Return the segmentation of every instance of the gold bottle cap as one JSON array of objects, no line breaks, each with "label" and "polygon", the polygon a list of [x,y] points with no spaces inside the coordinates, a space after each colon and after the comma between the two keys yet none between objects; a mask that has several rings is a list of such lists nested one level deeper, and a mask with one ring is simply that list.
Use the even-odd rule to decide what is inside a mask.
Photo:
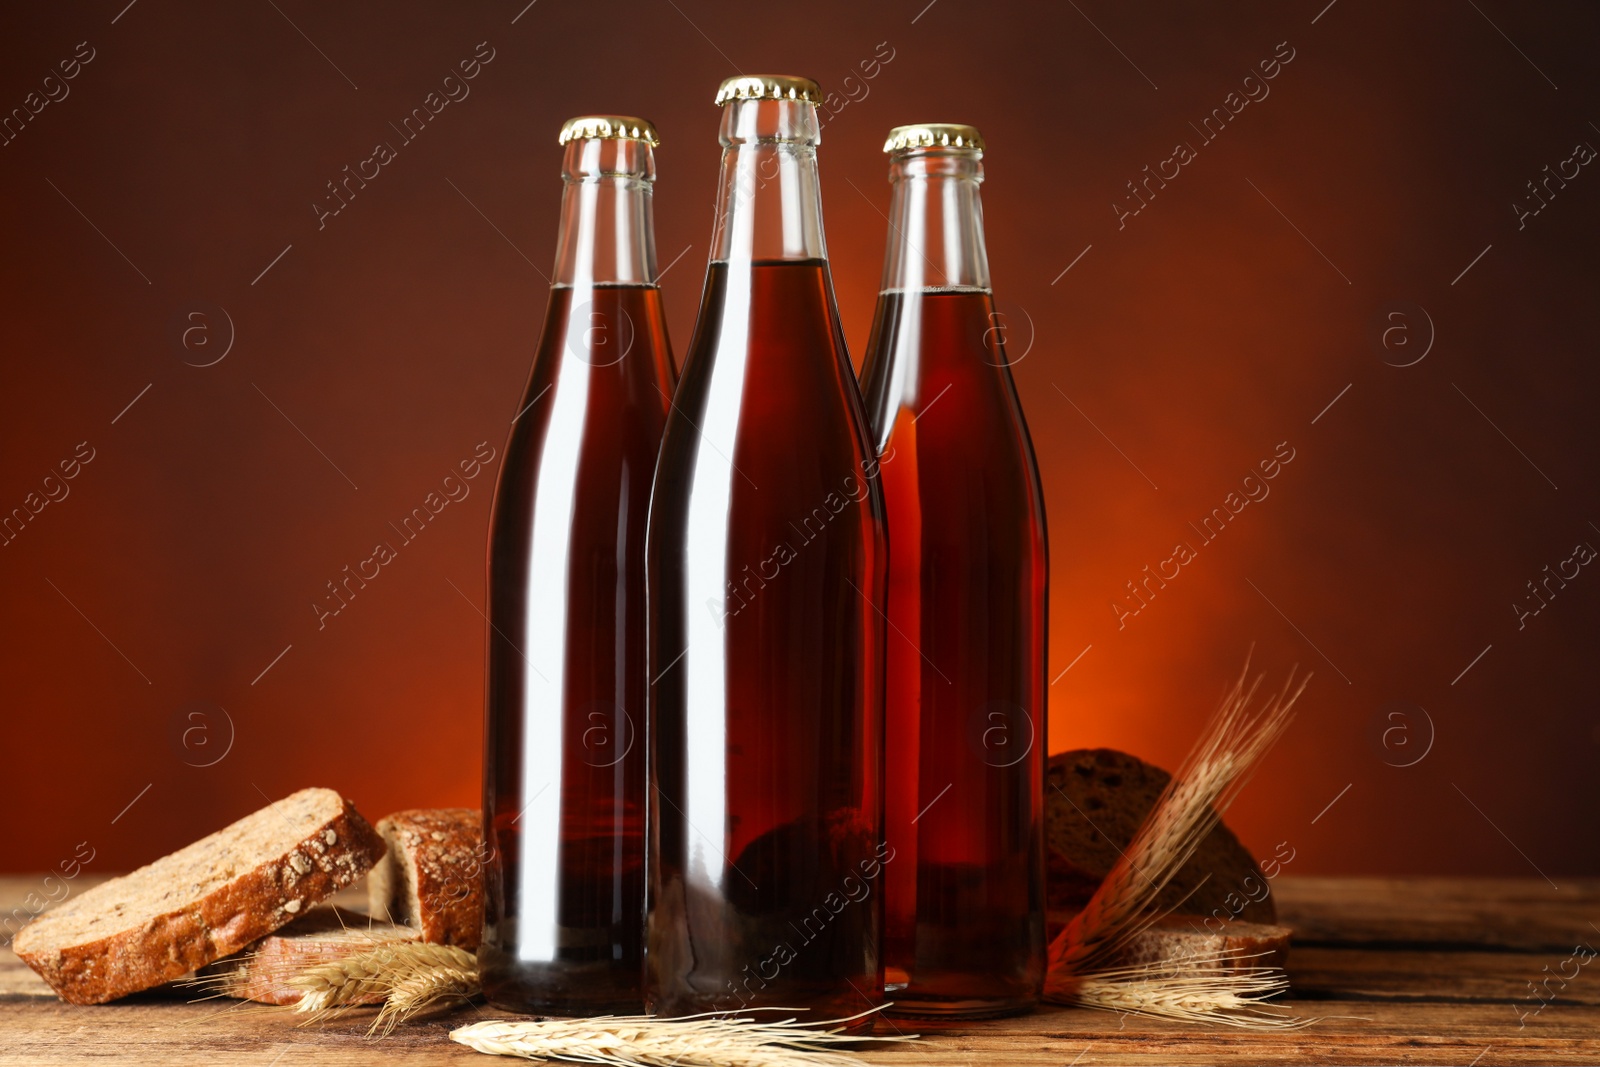
[{"label": "gold bottle cap", "polygon": [[721,82],[714,102],[719,106],[734,100],[759,100],[764,99],[820,102],[822,95],[819,85],[811,79],[795,76],[773,75],[753,75],[728,78]]},{"label": "gold bottle cap", "polygon": [[592,115],[572,118],[565,122],[560,131],[558,143],[563,146],[575,139],[617,139],[643,141],[653,148],[659,145],[659,137],[651,122],[638,117],[613,115]]},{"label": "gold bottle cap", "polygon": [[883,150],[887,153],[928,148],[959,148],[983,150],[986,145],[978,129],[968,125],[948,123],[925,123],[895,127],[891,130]]}]

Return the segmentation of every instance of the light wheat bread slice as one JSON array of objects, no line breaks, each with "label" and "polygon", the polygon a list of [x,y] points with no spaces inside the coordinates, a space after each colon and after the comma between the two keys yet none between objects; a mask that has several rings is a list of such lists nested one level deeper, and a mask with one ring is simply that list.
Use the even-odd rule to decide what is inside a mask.
[{"label": "light wheat bread slice", "polygon": [[1167,915],[1139,933],[1118,956],[1116,966],[1150,967],[1158,973],[1179,976],[1195,973],[1202,968],[1230,973],[1242,973],[1285,966],[1291,935],[1289,927],[1235,920],[1224,923],[1213,920],[1214,929],[1195,916]]},{"label": "light wheat bread slice", "polygon": [[[222,959],[200,971],[201,984],[227,996],[266,1004],[287,1005],[298,1003],[304,991],[290,985],[289,980],[314,966],[332,962],[379,947],[414,942],[421,936],[414,928],[370,920],[367,916],[323,903],[281,929],[248,945],[244,951]],[[384,993],[377,991],[349,1002],[368,1005],[382,1001]]]},{"label": "light wheat bread slice", "polygon": [[425,942],[455,945],[472,951],[479,945],[483,915],[483,831],[481,814],[477,809],[451,808],[447,809],[414,809],[394,813],[378,821],[377,831],[384,839],[388,850],[368,877],[369,913],[376,919],[416,927]]},{"label": "light wheat bread slice", "polygon": [[[1107,966],[1149,968],[1155,975],[1184,976],[1207,972],[1242,973],[1285,966],[1292,933],[1290,927],[1237,920],[1224,922],[1199,916],[1167,914],[1133,936],[1115,955]],[[1047,915],[1047,935],[1052,941],[1077,913],[1069,911],[1050,911]]]},{"label": "light wheat bread slice", "polygon": [[293,920],[298,914],[360,878],[384,852],[383,840],[354,808],[335,791],[315,788],[299,791],[201,840],[129,874],[101,884],[41,915],[17,934],[12,949],[67,1001],[79,1004],[101,1003],[166,982],[235,952]]}]

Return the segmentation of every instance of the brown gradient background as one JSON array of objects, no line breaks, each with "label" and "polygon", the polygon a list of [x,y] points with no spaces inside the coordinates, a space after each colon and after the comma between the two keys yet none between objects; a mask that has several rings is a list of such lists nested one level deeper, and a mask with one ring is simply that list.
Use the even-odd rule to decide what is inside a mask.
[{"label": "brown gradient background", "polygon": [[[847,336],[859,361],[878,283],[888,198],[881,142],[890,125],[929,119],[974,122],[991,141],[985,190],[990,260],[1046,487],[1051,538],[1050,748],[1114,745],[1168,766],[1180,759],[1250,644],[1272,680],[1297,661],[1317,672],[1295,726],[1243,795],[1231,819],[1256,849],[1292,842],[1294,872],[1599,873],[1595,649],[1600,579],[1589,567],[1520,632],[1511,605],[1543,568],[1600,539],[1595,434],[1599,173],[1590,165],[1520,232],[1511,206],[1541,169],[1600,139],[1592,4],[1379,3],[982,5],[966,0],[762,5],[686,0],[610,5],[538,0],[463,4],[173,3],[113,1],[9,10],[0,20],[0,109],[10,110],[84,39],[98,56],[1,154],[0,512],[16,507],[81,440],[97,457],[0,555],[5,869],[52,867],[87,839],[103,872],[133,867],[305,784],[339,787],[372,818],[406,805],[477,804],[481,737],[483,546],[494,465],[320,632],[311,605],[483,440],[501,450],[540,327],[557,217],[560,121],[578,112],[643,112],[659,125],[658,240],[667,306],[680,353],[699,298],[717,165],[715,83],[733,72],[797,71],[833,90],[886,40],[895,57],[826,127],[821,165],[830,249]],[[1297,458],[1122,631],[1109,603],[1285,440]],[[1438,335],[1426,359],[1405,369],[1384,364],[1370,324],[1395,299],[1424,306]],[[169,324],[196,299],[226,308],[237,342],[215,367],[186,366]],[[391,128],[484,40],[497,56],[412,144],[401,146]],[[1296,57],[1211,145],[1190,130],[1284,40]],[[1120,232],[1110,204],[1182,139],[1200,156]],[[320,232],[310,205],[381,139],[400,155]],[[208,750],[181,746],[174,725],[194,701],[224,707],[236,732],[226,758],[206,769],[187,765],[226,746],[228,727],[214,713]],[[1419,715],[1384,749],[1379,709],[1402,699],[1427,709],[1435,737],[1421,763],[1393,767],[1428,742]]]}]

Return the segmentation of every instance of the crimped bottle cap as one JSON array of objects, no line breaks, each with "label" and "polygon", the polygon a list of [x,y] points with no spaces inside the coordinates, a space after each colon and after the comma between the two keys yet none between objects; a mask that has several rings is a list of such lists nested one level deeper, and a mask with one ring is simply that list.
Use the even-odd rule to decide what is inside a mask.
[{"label": "crimped bottle cap", "polygon": [[717,91],[715,103],[719,106],[734,100],[758,100],[763,99],[808,101],[815,103],[820,101],[822,95],[819,85],[811,79],[796,76],[774,75],[734,76],[724,80]]},{"label": "crimped bottle cap", "polygon": [[979,131],[970,125],[947,123],[925,123],[895,127],[891,130],[883,150],[887,153],[928,148],[959,148],[984,150],[985,143]]},{"label": "crimped bottle cap", "polygon": [[615,139],[643,141],[653,148],[659,145],[659,135],[649,120],[631,116],[607,115],[591,115],[572,118],[563,123],[557,142],[562,146],[575,139]]}]

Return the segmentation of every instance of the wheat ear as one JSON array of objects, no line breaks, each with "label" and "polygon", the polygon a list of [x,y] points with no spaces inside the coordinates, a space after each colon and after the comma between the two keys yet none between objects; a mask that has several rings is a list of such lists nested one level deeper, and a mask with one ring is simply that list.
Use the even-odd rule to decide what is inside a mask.
[{"label": "wheat ear", "polygon": [[405,1021],[443,1000],[467,1000],[481,992],[477,961],[473,955],[462,950],[451,948],[448,957],[431,964],[418,966],[413,972],[395,979],[381,1008],[368,1033],[388,1035],[398,1023]]},{"label": "wheat ear", "polygon": [[1313,1021],[1275,1014],[1257,1002],[1288,988],[1281,968],[1238,968],[1238,958],[1229,952],[1191,958],[1182,968],[1158,966],[1119,967],[1115,959],[1132,939],[1162,916],[1154,902],[1215,826],[1256,765],[1287,728],[1294,705],[1311,677],[1308,673],[1296,686],[1294,672],[1258,713],[1250,710],[1263,679],[1250,680],[1248,656],[1243,671],[1224,697],[1193,751],[1170,781],[1128,847],[1089,902],[1052,943],[1044,999],[1190,1021],[1210,1021],[1251,1028],[1296,1027]]},{"label": "wheat ear", "polygon": [[1306,687],[1310,674],[1296,686],[1292,671],[1282,690],[1269,699],[1263,709],[1253,714],[1250,709],[1261,683],[1260,676],[1247,684],[1249,661],[1225,696],[1194,750],[1168,784],[1130,844],[1081,913],[1076,916],[1050,947],[1051,979],[1058,979],[1106,964],[1129,939],[1158,917],[1154,905],[1156,898],[1192,855],[1220,818],[1254,766],[1282,734],[1291,719],[1293,705]]},{"label": "wheat ear", "polygon": [[535,1059],[559,1059],[628,1067],[859,1067],[864,1061],[835,1049],[842,1044],[915,1040],[916,1034],[899,1037],[862,1037],[843,1033],[840,1026],[872,1013],[804,1026],[792,1018],[770,1022],[720,1013],[676,1019],[647,1016],[607,1016],[585,1019],[548,1019],[535,1021],[477,1022],[450,1032],[451,1039],[483,1053]]},{"label": "wheat ear", "polygon": [[1288,978],[1278,968],[1239,969],[1240,956],[1220,952],[1211,957],[1193,957],[1182,971],[1156,964],[1102,970],[1079,978],[1074,987],[1075,1002],[1083,1006],[1202,1023],[1217,1023],[1255,1030],[1288,1030],[1308,1026],[1316,1020],[1268,1010],[1260,1001],[1288,990]]},{"label": "wheat ear", "polygon": [[404,943],[380,946],[327,963],[314,965],[289,980],[287,984],[302,991],[302,996],[294,1006],[295,1012],[310,1015],[310,1021],[336,1014],[351,1007],[354,1000],[369,998],[389,999],[401,984],[442,972],[448,976],[470,971],[475,985],[477,969],[474,955],[454,946],[419,943]]}]

